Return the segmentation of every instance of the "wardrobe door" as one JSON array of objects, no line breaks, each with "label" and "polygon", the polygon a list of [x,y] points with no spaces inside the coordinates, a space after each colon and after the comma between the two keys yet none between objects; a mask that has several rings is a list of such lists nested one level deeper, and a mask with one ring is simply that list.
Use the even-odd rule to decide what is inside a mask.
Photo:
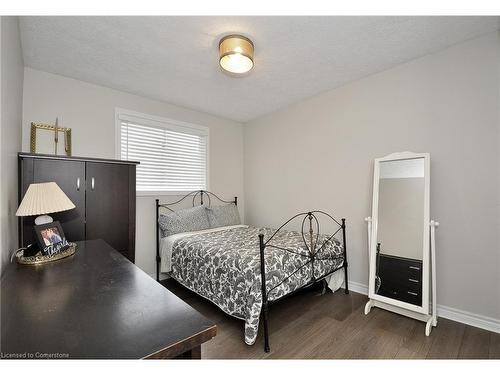
[{"label": "wardrobe door", "polygon": [[[43,159],[22,159],[24,174],[21,196],[23,197],[30,183],[55,182],[75,205],[74,209],[62,212],[49,214],[54,220],[60,222],[66,237],[68,241],[80,241],[85,239],[85,162]],[[33,228],[35,216],[23,218],[23,244],[24,246],[35,241],[35,237]],[[33,177],[29,178],[31,172]]]},{"label": "wardrobe door", "polygon": [[130,192],[129,185],[129,166],[125,165],[106,163],[87,162],[86,175],[86,240],[101,239],[130,259],[129,252],[129,196]]}]

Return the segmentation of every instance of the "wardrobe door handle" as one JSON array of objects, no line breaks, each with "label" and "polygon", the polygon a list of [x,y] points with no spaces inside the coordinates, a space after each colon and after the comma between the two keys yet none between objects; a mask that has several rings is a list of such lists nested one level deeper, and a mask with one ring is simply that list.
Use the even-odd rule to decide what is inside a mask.
[{"label": "wardrobe door handle", "polygon": [[91,179],[91,190],[95,190],[95,179],[93,176]]},{"label": "wardrobe door handle", "polygon": [[79,176],[76,180],[76,186],[78,192],[80,189],[80,178]]}]

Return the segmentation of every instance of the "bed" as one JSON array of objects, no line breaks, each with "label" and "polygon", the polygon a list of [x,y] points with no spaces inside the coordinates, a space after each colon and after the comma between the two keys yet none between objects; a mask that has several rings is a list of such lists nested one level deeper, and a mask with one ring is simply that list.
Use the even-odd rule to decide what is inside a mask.
[{"label": "bed", "polygon": [[[278,229],[262,228],[239,224],[233,225],[216,225],[208,228],[198,223],[191,227],[199,230],[184,231],[180,228],[176,233],[164,232],[161,225],[162,209],[174,212],[172,206],[192,197],[192,206],[205,207],[210,210],[213,197],[224,204],[237,206],[237,197],[232,201],[223,200],[213,193],[205,191],[195,191],[174,202],[161,204],[156,200],[157,245],[156,254],[158,282],[162,273],[166,273],[187,288],[209,300],[226,313],[245,321],[244,337],[247,344],[252,345],[257,338],[260,319],[264,323],[264,348],[267,353],[270,349],[268,323],[269,305],[319,281],[325,282],[333,276],[337,289],[344,280],[346,293],[348,293],[345,236],[345,219],[338,221],[324,211],[314,211],[297,214],[288,220]],[[333,234],[325,235],[319,234],[320,225],[319,220],[324,218],[333,221],[337,228]],[[285,226],[298,220],[302,231],[284,230]],[[335,237],[340,231],[342,242]],[[344,273],[336,273],[343,268]]]}]

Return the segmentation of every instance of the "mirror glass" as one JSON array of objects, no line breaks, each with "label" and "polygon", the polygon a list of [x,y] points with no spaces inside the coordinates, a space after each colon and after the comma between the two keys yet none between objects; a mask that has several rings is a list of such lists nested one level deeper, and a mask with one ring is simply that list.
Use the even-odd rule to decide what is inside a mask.
[{"label": "mirror glass", "polygon": [[386,161],[380,162],[378,206],[375,293],[387,297],[420,306],[422,305],[422,263],[424,243],[424,195],[425,191],[424,164],[424,158]]}]

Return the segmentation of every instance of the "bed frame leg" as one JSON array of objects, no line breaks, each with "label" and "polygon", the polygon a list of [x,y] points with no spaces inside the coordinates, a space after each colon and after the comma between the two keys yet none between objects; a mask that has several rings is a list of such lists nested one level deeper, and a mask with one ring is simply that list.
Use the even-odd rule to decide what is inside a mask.
[{"label": "bed frame leg", "polygon": [[345,294],[349,294],[348,279],[348,265],[347,256],[346,235],[346,225],[345,223],[346,219],[342,217],[342,226],[343,246],[343,253],[344,263],[345,283]]},{"label": "bed frame leg", "polygon": [[266,353],[270,352],[269,340],[268,321],[268,305],[266,285],[265,262],[264,249],[265,251],[264,235],[259,233],[260,260],[261,280],[262,306],[262,311],[261,315],[263,319],[264,331],[264,349]]},{"label": "bed frame leg", "polygon": [[266,353],[270,352],[269,338],[268,321],[268,302],[264,302],[266,303],[263,306],[263,315],[264,335],[264,349]]},{"label": "bed frame leg", "polygon": [[320,295],[322,296],[327,293],[328,287],[328,281],[327,283],[326,279],[322,279],[321,282],[322,290]]}]

